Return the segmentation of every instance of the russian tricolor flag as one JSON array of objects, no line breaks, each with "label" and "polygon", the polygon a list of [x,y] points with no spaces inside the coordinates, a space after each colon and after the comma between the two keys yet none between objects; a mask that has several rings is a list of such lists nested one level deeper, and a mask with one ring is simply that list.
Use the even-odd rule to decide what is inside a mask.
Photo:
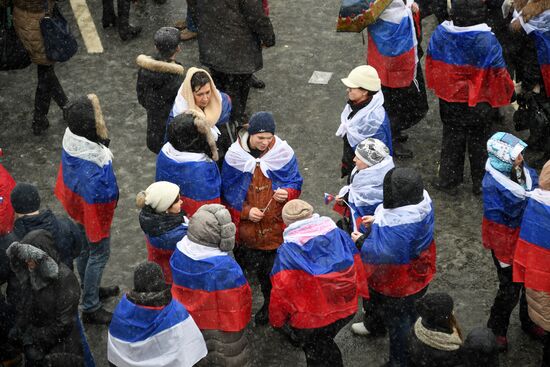
[{"label": "russian tricolor flag", "polygon": [[170,261],[173,279],[172,292],[173,297],[185,305],[200,329],[207,329],[234,332],[240,331],[245,328],[251,317],[252,296],[250,287],[240,267],[232,257],[216,248],[212,248],[193,243],[186,236],[178,245]]},{"label": "russian tricolor flag", "polygon": [[6,169],[0,163],[0,236],[4,235],[12,231],[14,220],[14,211],[11,204],[10,197],[11,192],[16,185],[15,181]]},{"label": "russian tricolor flag", "polygon": [[112,164],[112,156],[110,150],[104,146],[90,141],[82,137],[75,135],[67,128],[63,140],[63,147],[62,158],[55,188],[55,194],[71,218],[84,226],[87,238],[92,243],[98,242],[110,236],[110,229],[118,199],[119,192]]},{"label": "russian tricolor flag", "polygon": [[148,254],[148,260],[156,263],[160,265],[163,271],[166,283],[171,285],[172,281],[172,276],[169,262],[178,242],[187,235],[187,224],[182,224],[158,236],[145,235]]},{"label": "russian tricolor flag", "polygon": [[220,197],[221,179],[218,167],[216,163],[203,153],[178,152],[170,143],[166,143],[158,154],[156,165],[156,181],[167,181],[176,184],[180,187],[180,196],[183,202],[182,207],[188,217],[191,217],[202,205],[215,203],[220,204]]},{"label": "russian tricolor flag", "polygon": [[519,235],[521,218],[526,205],[527,191],[530,191],[538,185],[538,177],[535,171],[525,166],[524,169],[527,189],[512,181],[502,173],[492,167],[487,160],[486,169],[486,173],[482,182],[483,200],[482,242],[485,248],[493,250],[496,257],[500,262],[511,265],[513,261],[515,247]]},{"label": "russian tricolor flag", "polygon": [[299,197],[303,180],[300,174],[297,160],[292,149],[286,142],[275,136],[275,144],[261,157],[256,159],[242,148],[240,139],[231,145],[225,156],[222,171],[222,197],[224,202],[231,214],[234,223],[238,226],[243,203],[246,197],[252,177],[258,163],[263,174],[272,181],[272,190],[274,191],[280,188],[288,191],[288,201]]},{"label": "russian tricolor flag", "polygon": [[434,215],[432,202],[428,194],[425,190],[423,201],[415,205],[409,205],[392,209],[385,209],[383,205],[379,205],[374,214],[375,220],[372,225],[370,234],[365,241],[361,250],[361,256],[367,272],[369,284],[371,288],[384,295],[392,297],[403,297],[414,294],[426,287],[433,277],[435,272],[436,248],[434,238]]},{"label": "russian tricolor flag", "polygon": [[408,87],[414,79],[416,70],[417,56],[416,52],[417,40],[414,28],[414,23],[411,10],[400,0],[394,0],[382,13],[376,22],[368,27],[368,36],[367,63],[376,69],[381,80],[382,85],[392,88],[397,88]]},{"label": "russian tricolor flag", "polygon": [[108,361],[119,367],[156,367],[160,366],[169,367],[191,367],[207,355],[207,348],[203,337],[198,327],[183,305],[174,300],[164,307],[150,307],[133,304],[125,294],[114,311],[108,334]]},{"label": "russian tricolor flag", "polygon": [[487,102],[493,107],[500,107],[510,104],[514,89],[514,84],[506,68],[501,46],[489,27],[485,24],[480,24],[468,27],[458,27],[453,25],[452,21],[446,21],[437,27],[430,39],[426,57],[426,74],[427,86],[432,89],[438,97],[448,102],[465,103],[472,107],[482,102]]},{"label": "russian tricolor flag", "polygon": [[550,191],[538,189],[534,189],[530,194],[530,197],[523,215],[519,237],[516,247],[514,258],[513,271],[513,278],[514,282],[520,282],[524,283],[525,287],[550,293]]}]

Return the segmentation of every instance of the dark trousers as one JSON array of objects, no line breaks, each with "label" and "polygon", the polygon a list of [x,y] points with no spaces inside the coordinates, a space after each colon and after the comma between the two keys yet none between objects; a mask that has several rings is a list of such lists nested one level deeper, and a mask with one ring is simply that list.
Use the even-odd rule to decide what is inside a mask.
[{"label": "dark trousers", "polygon": [[54,65],[37,65],[38,77],[38,82],[36,90],[35,99],[34,120],[46,119],[49,109],[52,98],[61,109],[68,103],[68,99],[64,92],[54,71]]},{"label": "dark trousers", "polygon": [[170,112],[172,106],[169,106],[169,108],[165,110],[147,110],[147,137],[146,141],[148,149],[152,151],[153,153],[158,154],[163,146],[165,138],[166,132],[166,121]]},{"label": "dark trousers", "polygon": [[493,331],[496,336],[506,336],[509,324],[511,314],[519,301],[519,318],[523,328],[534,326],[528,315],[528,307],[525,293],[525,289],[522,283],[514,283],[512,280],[513,271],[512,266],[503,268],[498,261],[492,251],[492,257],[496,268],[499,281],[499,287],[492,306],[489,319],[486,326]]},{"label": "dark trousers", "polygon": [[235,259],[244,270],[249,273],[252,272],[257,275],[263,297],[264,297],[264,307],[268,307],[272,287],[270,279],[270,273],[272,269],[276,254],[276,250],[257,250],[248,248],[244,246],[238,246],[234,251]]},{"label": "dark trousers", "polygon": [[543,356],[541,366],[544,367],[550,367],[550,333],[547,333],[544,338],[543,343]]},{"label": "dark trousers", "polygon": [[415,301],[423,296],[426,292],[428,287],[426,287],[418,293],[405,297],[396,298],[383,295],[369,288],[370,298],[363,306],[365,310],[364,322],[367,329],[377,335],[383,335],[387,329],[389,333],[389,366],[408,366],[408,360],[407,352],[408,348],[408,337],[410,329],[418,317],[415,307]]},{"label": "dark trousers", "polygon": [[226,93],[231,97],[232,106],[231,119],[236,125],[240,125],[248,121],[244,121],[246,106],[250,88],[250,79],[253,74],[229,74],[211,69],[211,75],[217,88]]},{"label": "dark trousers", "polygon": [[343,366],[342,355],[340,350],[334,339],[340,330],[351,321],[353,315],[338,320],[333,323],[323,327],[314,329],[300,329],[292,328],[296,340],[300,343],[305,354],[308,367],[339,367]]}]

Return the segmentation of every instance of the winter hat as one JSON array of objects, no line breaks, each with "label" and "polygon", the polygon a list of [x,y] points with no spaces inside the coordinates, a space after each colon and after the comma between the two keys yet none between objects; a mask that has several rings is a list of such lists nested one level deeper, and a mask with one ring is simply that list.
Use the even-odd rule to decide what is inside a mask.
[{"label": "winter hat", "polygon": [[503,173],[510,173],[512,169],[514,161],[527,146],[527,144],[520,139],[511,134],[503,132],[496,132],[487,142],[487,149],[490,163],[493,168]]},{"label": "winter hat", "polygon": [[486,4],[484,0],[451,0],[451,17],[453,21],[454,25],[464,27],[484,23],[487,21],[487,9]]},{"label": "winter hat", "polygon": [[415,305],[416,309],[422,319],[422,323],[427,329],[451,333],[452,333],[451,319],[454,305],[453,300],[447,293],[430,293],[418,300]]},{"label": "winter hat", "polygon": [[282,210],[282,217],[285,224],[289,225],[297,221],[309,218],[313,215],[313,207],[308,203],[299,199],[295,199],[290,201],[285,204]]},{"label": "winter hat", "polygon": [[250,118],[247,131],[248,131],[249,135],[252,135],[260,133],[270,133],[274,134],[276,126],[274,118],[271,112],[265,111],[261,111],[253,114]]},{"label": "winter hat", "polygon": [[204,153],[216,161],[218,160],[218,153],[216,144],[210,128],[205,120],[193,111],[188,111],[175,117],[170,124],[168,128],[168,142],[177,150],[181,152]]},{"label": "winter hat", "polygon": [[89,94],[89,95],[78,98],[69,104],[66,110],[67,112],[67,120],[70,131],[74,134],[85,138],[93,142],[100,143],[106,146],[109,144],[108,134],[98,97],[94,94]]},{"label": "winter hat", "polygon": [[155,33],[154,38],[154,42],[155,46],[163,58],[164,57],[169,57],[173,55],[180,42],[180,32],[177,28],[173,27],[162,27]]},{"label": "winter hat", "polygon": [[165,181],[159,181],[152,184],[144,191],[139,192],[136,197],[136,204],[139,208],[143,208],[146,204],[158,213],[165,213],[176,201],[179,198],[180,192],[179,186],[173,183]]},{"label": "winter hat", "polygon": [[368,138],[359,143],[360,144],[356,147],[355,154],[361,161],[370,166],[373,166],[383,161],[390,153],[388,147],[381,141],[377,139],[373,138]]},{"label": "winter hat", "polygon": [[167,287],[162,269],[159,264],[150,261],[146,261],[141,263],[135,268],[134,275],[134,292],[144,292],[148,293],[155,292],[160,292],[166,289]]},{"label": "winter hat", "polygon": [[488,367],[499,367],[499,354],[495,334],[489,329],[485,327],[477,327],[472,330],[465,339],[463,347],[463,351],[465,358],[465,365],[469,367],[485,366]]},{"label": "winter hat", "polygon": [[15,212],[19,214],[26,214],[34,212],[39,210],[41,201],[38,190],[34,185],[27,183],[18,183],[14,188],[11,193],[10,197],[12,206]]},{"label": "winter hat", "polygon": [[420,203],[424,197],[424,187],[422,178],[418,172],[411,168],[393,168],[386,173],[383,183],[383,204],[385,209],[391,209],[408,205],[412,205]]},{"label": "winter hat", "polygon": [[229,212],[223,205],[217,204],[207,204],[199,208],[191,218],[189,222],[187,235],[190,240],[203,246],[218,247],[223,251],[228,252],[234,249],[236,229],[235,225],[231,220],[231,216]]},{"label": "winter hat", "polygon": [[379,91],[381,88],[381,81],[378,74],[377,70],[373,67],[369,65],[360,65],[352,70],[349,74],[347,78],[341,79],[342,83],[349,88],[360,88],[371,91]]},{"label": "winter hat", "polygon": [[546,162],[546,163],[543,167],[541,173],[539,177],[539,187],[540,189],[550,191],[550,160]]}]

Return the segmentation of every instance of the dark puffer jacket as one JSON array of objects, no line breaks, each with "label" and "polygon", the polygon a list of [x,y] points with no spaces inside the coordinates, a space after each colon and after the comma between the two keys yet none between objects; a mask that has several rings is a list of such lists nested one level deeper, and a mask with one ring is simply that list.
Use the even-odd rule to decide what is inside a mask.
[{"label": "dark puffer jacket", "polygon": [[[66,353],[82,356],[82,343],[77,324],[77,311],[80,295],[80,288],[77,278],[69,268],[59,261],[58,256],[55,250],[53,236],[46,230],[37,230],[29,233],[23,238],[21,243],[15,242],[8,248],[7,253],[13,270],[16,275],[20,285],[23,300],[17,305],[18,313],[15,327],[11,334],[16,335],[25,347],[26,353],[31,346],[41,358],[36,358],[38,361],[50,354],[59,353]],[[26,264],[27,260],[33,260],[37,263],[37,267],[33,273],[28,271]]]}]

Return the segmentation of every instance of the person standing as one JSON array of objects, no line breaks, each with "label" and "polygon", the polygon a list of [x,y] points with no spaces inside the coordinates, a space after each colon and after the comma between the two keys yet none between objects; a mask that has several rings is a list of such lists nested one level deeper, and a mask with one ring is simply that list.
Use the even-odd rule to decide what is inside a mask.
[{"label": "person standing", "polygon": [[286,202],[299,197],[303,181],[294,152],[287,142],[275,135],[275,121],[271,113],[263,111],[254,114],[250,119],[248,130],[242,130],[236,142],[232,144],[226,155],[222,170],[222,202],[228,207],[233,221],[237,227],[237,240],[238,246],[235,251],[235,257],[244,269],[257,274],[264,300],[262,307],[255,315],[255,324],[264,325],[268,323],[268,310],[271,291],[270,273],[277,250],[281,243],[284,226],[281,215],[282,209]]},{"label": "person standing", "polygon": [[200,58],[200,62],[210,68],[212,77],[219,88],[230,95],[233,106],[231,120],[237,126],[244,124],[247,119],[245,113],[252,74],[263,68],[262,48],[275,46],[275,36],[270,19],[264,12],[262,4],[259,0],[244,0],[240,1],[226,0],[188,0],[189,4],[194,8],[198,27],[198,42]]},{"label": "person standing", "polygon": [[103,28],[107,28],[111,26],[117,26],[119,35],[122,41],[126,41],[135,38],[141,33],[142,29],[140,26],[134,26],[129,24],[131,0],[117,0],[117,6],[118,16],[115,12],[114,7],[114,0],[102,0],[102,7],[103,11],[102,22]]},{"label": "person standing", "polygon": [[78,223],[85,239],[81,254],[77,259],[77,267],[83,287],[82,308],[82,319],[84,323],[101,324],[109,324],[112,314],[104,309],[100,301],[100,292],[106,296],[113,296],[119,293],[119,286],[100,287],[102,275],[110,255],[110,230],[118,200],[119,193],[112,163],[112,154],[108,147],[109,140],[98,97],[93,93],[75,100],[68,108],[67,113],[68,126],[63,137],[63,149],[61,162],[54,193],[71,218]]},{"label": "person standing", "polygon": [[49,128],[49,121],[47,116],[52,98],[55,102],[64,113],[69,101],[55,73],[54,66],[54,61],[49,60],[46,55],[40,24],[41,19],[45,16],[47,6],[47,12],[52,12],[55,5],[55,0],[14,0],[13,17],[14,27],[18,37],[29,54],[32,62],[37,65],[38,78],[38,82],[35,95],[32,129],[33,134],[40,135]]},{"label": "person standing", "polygon": [[[0,239],[7,235],[12,231],[14,222],[14,212],[13,208],[11,204],[10,196],[13,189],[16,185],[15,181],[6,168],[0,163]],[[0,158],[1,156],[1,149],[0,151]]]}]

